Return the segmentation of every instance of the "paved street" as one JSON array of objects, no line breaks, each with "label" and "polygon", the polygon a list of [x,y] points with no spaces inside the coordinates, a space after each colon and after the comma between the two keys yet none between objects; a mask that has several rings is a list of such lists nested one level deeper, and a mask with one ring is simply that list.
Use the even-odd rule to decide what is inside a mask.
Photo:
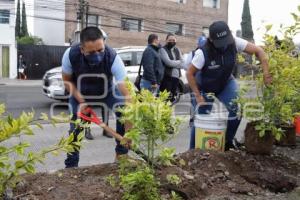
[{"label": "paved street", "polygon": [[[7,106],[8,112],[13,114],[14,116],[18,116],[23,110],[28,111],[34,109],[38,117],[41,112],[49,113],[49,109],[52,104],[57,102],[42,95],[41,87],[35,84],[19,85],[11,84],[13,85],[0,85],[0,101],[5,103]],[[97,164],[110,162],[114,162],[114,149],[115,143],[113,139],[109,139],[102,136],[100,128],[93,126],[92,131],[95,137],[95,141],[84,141],[81,155],[80,166],[92,165]],[[38,128],[34,128],[35,136],[21,138],[22,141],[27,140],[33,145],[29,150],[34,151],[47,147],[56,143],[62,136],[67,134],[69,126],[68,124],[58,124],[56,128],[48,124],[44,124],[44,130],[39,130]],[[189,139],[189,132],[190,130],[188,125],[189,117],[189,99],[187,94],[176,107],[176,114],[184,119],[180,129],[180,133],[167,145],[170,146],[176,147],[177,152],[183,152],[188,149]],[[44,166],[40,165],[37,166],[38,171],[50,171],[60,169],[64,167],[64,162],[65,155],[61,155],[56,157],[49,155]],[[244,127],[246,122],[243,121],[237,136],[241,140]],[[67,107],[57,107],[55,113],[67,112]],[[7,145],[15,144],[19,142],[19,138],[14,138],[7,142]],[[111,119],[109,125],[114,128],[115,127],[115,123],[111,115]]]},{"label": "paved street", "polygon": [[[54,113],[57,114],[63,112],[68,113],[68,108],[66,103],[50,99],[42,94],[42,90],[41,86],[37,85],[0,85],[0,102],[5,104],[7,108],[8,113],[12,113],[15,117],[20,115],[21,111],[28,111],[26,112],[32,111],[33,108],[36,113],[36,117],[40,117],[40,113],[45,113],[50,114],[50,109],[51,105],[54,106]],[[189,114],[189,96],[185,94],[182,98],[181,104],[176,106],[176,114]]]}]

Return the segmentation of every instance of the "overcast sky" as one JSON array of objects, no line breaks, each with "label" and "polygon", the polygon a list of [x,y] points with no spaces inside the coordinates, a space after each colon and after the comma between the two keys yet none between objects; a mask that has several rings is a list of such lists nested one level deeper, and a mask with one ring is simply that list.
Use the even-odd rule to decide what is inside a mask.
[{"label": "overcast sky", "polygon": [[[273,24],[278,27],[281,23],[285,25],[291,24],[294,20],[290,14],[292,12],[297,12],[297,6],[300,5],[300,0],[250,0],[250,9],[252,17],[252,24],[256,42],[260,43],[264,31],[258,29],[265,26],[263,24]],[[229,24],[231,29],[235,32],[240,29],[240,25],[244,0],[229,0]],[[295,39],[297,43],[300,43],[300,34]]]}]

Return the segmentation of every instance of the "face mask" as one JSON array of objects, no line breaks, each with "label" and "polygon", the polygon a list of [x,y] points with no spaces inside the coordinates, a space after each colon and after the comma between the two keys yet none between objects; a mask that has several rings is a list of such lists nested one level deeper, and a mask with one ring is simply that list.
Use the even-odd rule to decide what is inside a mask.
[{"label": "face mask", "polygon": [[85,58],[87,62],[90,66],[96,66],[98,65],[103,61],[104,57],[104,52],[100,52],[102,53],[95,53],[87,55],[85,55]]},{"label": "face mask", "polygon": [[171,49],[176,46],[176,42],[168,42],[167,44],[167,48]]}]

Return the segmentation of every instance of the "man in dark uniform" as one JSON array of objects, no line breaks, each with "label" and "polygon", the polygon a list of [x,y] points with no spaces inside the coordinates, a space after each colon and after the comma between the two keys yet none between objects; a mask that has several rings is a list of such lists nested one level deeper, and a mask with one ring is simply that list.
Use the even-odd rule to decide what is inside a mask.
[{"label": "man in dark uniform", "polygon": [[[63,57],[62,64],[63,79],[65,84],[66,89],[70,92],[69,104],[71,109],[72,117],[72,121],[76,120],[78,111],[84,112],[88,104],[100,103],[107,109],[112,109],[121,104],[123,104],[129,101],[129,93],[124,82],[126,75],[125,66],[121,59],[113,49],[106,45],[102,31],[95,27],[87,27],[80,33],[80,44],[72,46],[71,48],[67,49]],[[67,158],[65,161],[66,168],[74,167],[78,167],[79,157],[79,151],[67,154]],[[127,154],[128,150],[117,141],[117,144],[115,149],[117,158],[120,155]],[[70,126],[70,133],[72,133],[76,136],[82,131],[82,127],[77,127],[71,121]],[[117,132],[124,136],[125,130],[123,125],[117,119]],[[116,89],[113,84],[113,78],[116,80]],[[120,113],[116,112],[116,116],[120,118]]]}]

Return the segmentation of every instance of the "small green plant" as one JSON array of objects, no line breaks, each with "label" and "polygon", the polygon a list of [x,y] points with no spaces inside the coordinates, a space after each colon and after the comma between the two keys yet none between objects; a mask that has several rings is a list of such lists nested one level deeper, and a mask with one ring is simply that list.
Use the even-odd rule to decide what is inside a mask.
[{"label": "small green plant", "polygon": [[[56,155],[60,152],[72,152],[80,146],[80,142],[73,142],[74,137],[71,135],[67,138],[61,138],[59,142],[55,145],[51,147],[44,149],[39,152],[31,152],[25,151],[32,145],[20,137],[27,136],[33,136],[34,134],[32,127],[36,126],[42,129],[42,125],[38,123],[34,120],[34,112],[27,113],[23,112],[18,118],[13,118],[11,115],[5,116],[5,106],[2,104],[0,104],[0,198],[2,199],[5,193],[8,188],[14,188],[17,183],[21,180],[20,174],[25,173],[35,173],[35,167],[36,163],[42,163],[45,158],[47,154],[51,153]],[[11,138],[19,138],[20,142],[15,145],[8,146],[7,143]],[[83,136],[82,134],[78,136],[79,141]],[[41,117],[46,119],[46,114]]]},{"label": "small green plant", "polygon": [[169,174],[170,175],[166,175],[168,176],[166,177],[168,182],[171,184],[175,185],[179,185],[182,181],[177,175]]},{"label": "small green plant", "polygon": [[[136,94],[133,88],[133,84],[127,81],[127,86],[130,90],[132,99],[130,104],[127,104],[127,106],[120,110],[122,114],[122,118],[121,120],[123,123],[128,122],[132,124],[132,128],[126,133],[125,137],[131,139],[133,142],[133,148],[138,148],[144,152],[148,157],[150,162],[153,163],[155,162],[155,151],[160,151],[163,147],[163,145],[172,139],[178,131],[178,128],[181,121],[177,118],[173,117],[173,112],[172,108],[170,104],[167,100],[169,96],[168,92],[161,92],[159,97],[155,97],[151,92],[146,90],[142,90],[140,94]],[[169,134],[171,130],[175,134]]]},{"label": "small green plant", "polygon": [[122,199],[125,200],[159,200],[161,199],[158,190],[159,183],[157,182],[155,178],[153,169],[152,169],[147,166],[142,166],[140,167],[139,167],[135,170],[126,174],[120,176],[120,184],[124,190],[125,191]]},{"label": "small green plant", "polygon": [[176,192],[172,191],[171,194],[171,200],[182,200],[182,199]]},{"label": "small green plant", "polygon": [[115,188],[117,185],[117,181],[115,176],[114,175],[110,175],[108,176],[107,176],[105,180],[106,180],[106,183],[107,181],[110,185],[111,186]]},{"label": "small green plant", "polygon": [[263,74],[261,72],[258,76],[256,87],[257,91],[257,97],[250,99],[241,94],[238,101],[242,106],[252,104],[249,108],[253,110],[248,114],[246,110],[242,110],[243,114],[247,119],[256,123],[256,130],[258,130],[261,137],[263,137],[267,131],[270,131],[274,136],[276,140],[281,140],[284,133],[282,127],[286,127],[293,126],[293,119],[295,115],[300,109],[300,80],[300,62],[299,58],[292,56],[290,51],[294,50],[295,46],[292,39],[300,32],[300,5],[298,8],[298,13],[291,13],[295,21],[293,25],[286,27],[281,26],[281,30],[280,31],[283,39],[279,41],[277,37],[269,33],[272,28],[272,25],[266,25],[266,32],[264,38],[264,51],[268,54],[269,60],[270,71],[273,77],[272,85],[264,86]]},{"label": "small green plant", "polygon": [[160,153],[158,157],[158,162],[162,165],[166,166],[170,166],[173,164],[171,163],[175,161],[174,154],[175,156],[175,148],[163,148],[163,149]]}]

